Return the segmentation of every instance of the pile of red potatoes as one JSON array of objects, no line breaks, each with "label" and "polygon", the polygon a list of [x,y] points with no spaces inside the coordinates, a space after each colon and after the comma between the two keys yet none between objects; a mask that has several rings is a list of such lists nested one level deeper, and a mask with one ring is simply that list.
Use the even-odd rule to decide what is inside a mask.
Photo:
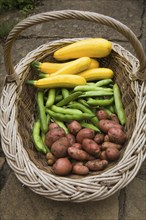
[{"label": "pile of red potatoes", "polygon": [[57,175],[64,176],[71,174],[82,175],[86,175],[94,171],[99,171],[103,170],[108,167],[110,163],[118,160],[121,154],[121,150],[124,146],[127,139],[126,133],[123,126],[119,122],[118,118],[115,114],[109,115],[103,110],[99,110],[96,114],[99,121],[97,126],[101,131],[101,133],[98,133],[93,130],[89,128],[83,128],[78,121],[72,121],[65,125],[68,127],[69,132],[70,133],[66,134],[63,128],[59,127],[56,123],[50,123],[48,132],[46,134],[45,138],[45,142],[47,146],[50,150],[46,156],[48,163],[52,168],[53,172]]}]

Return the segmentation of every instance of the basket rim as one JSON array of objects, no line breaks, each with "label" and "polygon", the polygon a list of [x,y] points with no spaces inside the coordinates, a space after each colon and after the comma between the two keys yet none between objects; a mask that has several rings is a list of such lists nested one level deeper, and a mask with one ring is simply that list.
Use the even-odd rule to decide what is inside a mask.
[{"label": "basket rim", "polygon": [[[3,90],[1,101],[1,114],[5,117],[1,117],[0,121],[1,131],[2,135],[1,136],[2,147],[9,165],[14,171],[18,179],[30,188],[31,190],[43,195],[45,190],[43,191],[36,189],[36,184],[39,188],[41,186],[47,188],[51,180],[53,184],[58,184],[59,188],[65,193],[61,198],[57,196],[54,191],[54,197],[51,197],[48,190],[45,196],[46,197],[56,200],[80,202],[91,200],[100,200],[105,198],[119,190],[119,187],[124,187],[134,178],[138,171],[144,159],[145,159],[144,152],[146,149],[143,149],[144,141],[139,141],[139,144],[136,142],[133,148],[133,152],[137,152],[130,158],[132,154],[131,150],[127,147],[134,143],[135,134],[139,134],[139,139],[143,137],[144,133],[143,129],[145,118],[146,118],[139,114],[138,119],[141,119],[141,124],[137,120],[131,139],[128,144],[124,155],[122,159],[112,168],[98,175],[84,177],[80,179],[72,179],[65,177],[55,176],[54,174],[50,174],[40,169],[31,161],[27,152],[23,146],[22,140],[20,135],[18,131],[17,120],[12,119],[15,121],[15,127],[18,133],[17,136],[19,144],[22,144],[21,151],[15,151],[16,155],[10,155],[7,148],[4,146],[9,144],[8,139],[9,135],[3,135],[3,131],[7,129],[12,132],[12,128],[9,128],[9,124],[6,125],[5,119],[6,119],[6,115],[10,115],[11,111],[4,112],[4,109],[8,109],[9,104],[10,100],[13,104],[14,113],[16,116],[17,107],[15,102],[17,85],[16,86],[15,82],[10,84],[6,84]],[[84,38],[76,38],[72,39],[66,39],[54,41],[44,44],[40,46],[36,49],[27,54],[24,58],[19,61],[15,68],[16,73],[21,76],[27,67],[28,63],[31,63],[36,54],[42,53],[44,50],[48,50],[48,47],[52,47],[61,43],[68,43]],[[120,56],[124,56],[125,60],[131,56],[130,60],[134,68],[138,68],[139,63],[137,59],[130,52],[126,50],[117,43],[113,43],[114,52],[119,47],[118,51]],[[144,109],[144,101],[142,101],[144,86],[144,81],[142,87],[137,80],[136,80],[131,83],[135,95],[139,95],[142,99],[137,100],[137,105],[141,110]],[[85,192],[89,190],[89,185],[93,187],[93,195],[86,197]],[[8,94],[10,89],[12,90],[12,94],[8,101],[5,94]],[[37,184],[35,176],[36,172],[40,179]],[[110,187],[110,184],[113,180],[117,183],[112,187]],[[24,159],[21,155],[21,162],[19,156],[21,154],[27,158]],[[71,197],[72,193],[78,194],[75,197]],[[23,177],[29,175],[28,181]],[[130,169],[135,165],[134,169],[131,172]],[[35,173],[33,174],[27,170],[29,169]],[[129,152],[129,157],[125,154]],[[15,165],[16,159],[18,167]],[[30,164],[26,166],[26,161]],[[26,167],[23,168],[24,162]],[[137,86],[140,89],[136,90]],[[49,187],[53,188],[52,187],[52,183]],[[45,182],[47,179],[48,184]],[[82,194],[83,198],[80,198]],[[115,174],[113,173],[118,170]],[[77,189],[75,188],[77,184]],[[84,190],[82,191],[82,186]],[[80,189],[81,191],[79,196]],[[124,162],[125,164],[123,168]],[[145,97],[146,100],[146,94]]]}]

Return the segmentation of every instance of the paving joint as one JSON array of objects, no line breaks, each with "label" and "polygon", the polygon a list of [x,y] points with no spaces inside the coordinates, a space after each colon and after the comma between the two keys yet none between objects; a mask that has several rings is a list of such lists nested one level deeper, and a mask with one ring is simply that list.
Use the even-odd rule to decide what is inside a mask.
[{"label": "paving joint", "polygon": [[2,190],[5,185],[10,174],[12,172],[8,165],[6,161],[5,162],[3,165],[3,166],[0,171],[0,192]]},{"label": "paving joint", "polygon": [[123,188],[120,192],[118,199],[119,201],[119,209],[118,220],[125,220],[125,212],[126,206],[125,208],[126,204],[126,188]]},{"label": "paving joint", "polygon": [[[68,36],[68,37],[56,35],[57,36],[48,37],[48,35],[44,35],[36,36],[32,34],[28,36],[22,35],[17,38],[17,40],[28,39],[34,39],[32,38],[37,39],[44,39],[42,38],[46,39],[44,38],[51,39],[61,39],[70,38],[74,38],[74,36]],[[126,40],[122,39],[123,40],[116,38],[109,38],[109,40],[119,42],[129,42],[129,41],[125,39]],[[139,39],[141,39],[142,35],[142,33],[138,36],[136,37]],[[83,37],[86,38],[86,37],[87,36]],[[89,38],[88,36],[87,38]]]}]

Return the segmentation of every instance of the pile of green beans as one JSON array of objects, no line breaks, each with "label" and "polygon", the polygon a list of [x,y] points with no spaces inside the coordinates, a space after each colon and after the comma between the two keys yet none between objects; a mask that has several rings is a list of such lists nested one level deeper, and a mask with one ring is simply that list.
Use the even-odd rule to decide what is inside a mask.
[{"label": "pile of green beans", "polygon": [[112,79],[103,79],[105,80],[100,80],[96,82],[90,82],[85,85],[81,86],[76,86],[73,90],[64,88],[57,89],[53,88],[47,90],[38,90],[37,95],[37,102],[38,116],[34,124],[33,131],[33,137],[35,145],[37,150],[45,154],[48,150],[44,143],[44,139],[45,135],[48,130],[48,128],[50,121],[54,122],[64,129],[65,133],[68,134],[69,132],[66,123],[71,122],[69,121],[75,120],[79,121],[82,127],[91,128],[97,132],[101,132],[100,131],[97,125],[98,123],[98,119],[96,116],[96,111],[100,109],[104,109],[108,114],[116,113],[118,117],[121,124],[124,125],[126,121],[126,118],[121,99],[120,91],[118,85],[113,83]]}]

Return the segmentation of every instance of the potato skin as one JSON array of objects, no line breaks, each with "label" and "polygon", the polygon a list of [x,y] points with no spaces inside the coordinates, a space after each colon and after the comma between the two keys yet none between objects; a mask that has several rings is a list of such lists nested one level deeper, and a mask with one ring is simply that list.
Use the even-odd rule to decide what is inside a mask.
[{"label": "potato skin", "polygon": [[46,155],[46,160],[47,158],[48,165],[53,165],[55,163],[56,159],[52,153],[50,152],[49,151]]},{"label": "potato skin", "polygon": [[78,133],[76,137],[76,139],[78,143],[82,143],[82,140],[85,138],[93,139],[95,136],[95,131],[89,128],[84,128],[82,129],[78,132]]},{"label": "potato skin", "polygon": [[94,141],[98,144],[102,144],[104,141],[104,134],[96,134],[94,138]]},{"label": "potato skin", "polygon": [[115,123],[120,124],[119,120],[116,114],[111,114],[110,117],[111,120],[117,122]]},{"label": "potato skin", "polygon": [[56,157],[54,158],[59,158],[66,157],[67,155],[67,150],[70,145],[70,144],[67,138],[65,137],[63,137],[59,139],[52,144],[51,149],[52,154]]},{"label": "potato skin", "polygon": [[76,141],[75,136],[73,134],[69,133],[70,134],[66,134],[66,136],[68,139],[70,143],[70,145],[74,144]]},{"label": "potato skin", "polygon": [[104,119],[108,119],[109,117],[106,111],[102,110],[98,110],[96,113],[97,118],[100,120]]},{"label": "potato skin", "polygon": [[115,143],[118,144],[124,144],[126,142],[127,138],[126,134],[122,129],[113,127],[114,128],[110,128],[108,132],[109,139],[110,141]]},{"label": "potato skin", "polygon": [[67,126],[69,130],[71,133],[71,134],[76,135],[82,128],[79,122],[74,120],[75,121],[70,122]]},{"label": "potato skin", "polygon": [[110,142],[105,142],[101,145],[101,149],[104,150],[105,150],[110,147],[113,147],[119,150],[123,147],[121,145]]},{"label": "potato skin", "polygon": [[59,127],[57,123],[53,122],[54,123],[50,123],[49,126],[49,130],[56,128],[58,128]]},{"label": "potato skin", "polygon": [[107,160],[106,152],[105,151],[101,151],[101,153],[99,157],[101,160]]},{"label": "potato skin", "polygon": [[82,148],[88,153],[96,157],[98,157],[100,154],[100,148],[98,144],[97,146],[97,144],[94,140],[86,138],[82,141]]},{"label": "potato skin", "polygon": [[82,145],[79,143],[75,143],[70,147],[73,147],[77,149],[82,149]]},{"label": "potato skin", "polygon": [[109,136],[106,134],[104,137],[104,142],[109,142]]},{"label": "potato skin", "polygon": [[46,159],[48,160],[49,159],[55,159],[53,154],[50,152],[49,151],[46,155]]},{"label": "potato skin", "polygon": [[48,131],[45,136],[45,144],[50,148],[53,143],[62,137],[66,136],[65,135],[65,133],[63,129],[58,127],[59,128],[55,128]]},{"label": "potato skin", "polygon": [[105,160],[95,159],[97,160],[89,161],[84,165],[86,166],[90,169],[88,170],[95,171],[100,171],[106,168],[108,164],[108,162],[109,161]]},{"label": "potato skin", "polygon": [[107,134],[110,128],[120,128],[122,131],[123,127],[116,122],[111,120],[105,120],[103,119],[98,122],[98,126],[100,130]]},{"label": "potato skin", "polygon": [[94,157],[90,155],[86,152],[83,150],[78,149],[73,147],[69,147],[68,150],[68,154],[71,158],[76,160],[79,161],[83,161],[94,160],[95,158]]},{"label": "potato skin", "polygon": [[120,155],[120,151],[118,149],[111,147],[110,147],[106,149],[105,153],[107,157],[107,159],[111,161],[115,161],[115,160],[119,159]]},{"label": "potato skin", "polygon": [[87,175],[89,173],[89,169],[85,166],[80,164],[76,164],[74,165],[73,166],[72,172],[75,174],[80,175]]},{"label": "potato skin", "polygon": [[65,176],[71,173],[72,169],[72,165],[70,161],[66,158],[61,158],[57,159],[55,163],[54,163],[52,168],[53,168],[54,173],[58,175]]}]

